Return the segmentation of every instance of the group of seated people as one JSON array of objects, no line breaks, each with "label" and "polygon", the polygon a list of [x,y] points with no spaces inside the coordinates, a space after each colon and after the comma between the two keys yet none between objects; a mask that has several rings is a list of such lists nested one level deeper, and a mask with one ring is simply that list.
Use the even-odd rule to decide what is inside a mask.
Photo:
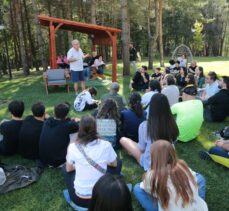
[{"label": "group of seated people", "polygon": [[[104,71],[106,67],[106,66],[103,60],[102,55],[97,55],[97,51],[93,51],[91,55],[84,59],[83,68],[84,76],[85,80],[90,80],[88,79],[94,80],[98,78],[96,77],[99,77],[105,80]],[[66,56],[60,55],[57,58],[57,64],[59,67],[60,68],[65,69],[69,69],[69,61],[68,61]]]},{"label": "group of seated people", "polygon": [[[196,62],[192,62],[192,64],[189,68],[189,74],[186,67],[180,66],[176,67],[179,71],[179,73],[175,73],[171,71],[167,73],[167,69],[165,72],[161,73],[161,68],[156,68],[154,73],[151,75],[151,79],[159,81],[161,88],[161,93],[167,96],[170,106],[175,105],[173,104],[178,103],[181,98],[182,92],[185,87],[189,86],[193,86],[197,88],[196,98],[202,100],[204,107],[204,119],[209,122],[222,121],[229,115],[229,105],[228,107],[229,99],[229,88],[228,76],[223,76],[220,80],[215,72],[211,71],[205,78],[203,67],[197,66]],[[150,77],[146,66],[142,66],[135,74],[132,80],[131,84],[131,88],[137,91],[149,92],[153,93],[150,89]]]},{"label": "group of seated people", "polygon": [[[25,158],[35,160],[40,169],[45,166],[61,168],[67,188],[64,192],[65,200],[75,209],[84,208],[92,211],[101,210],[118,210],[122,211],[133,210],[130,191],[121,175],[122,163],[115,151],[122,147],[129,153],[146,172],[142,181],[135,185],[133,191],[136,198],[146,211],[167,210],[208,210],[205,200],[205,178],[197,172],[192,171],[184,161],[177,158],[175,148],[177,141],[186,142],[195,139],[198,135],[204,119],[210,116],[212,121],[223,121],[228,115],[229,93],[228,95],[229,77],[225,76],[218,82],[219,90],[215,90],[216,76],[215,72],[210,72],[206,81],[208,85],[200,97],[196,83],[196,75],[188,80],[184,88],[180,91],[175,77],[172,73],[159,76],[160,68],[156,70],[154,80],[148,81],[149,77],[145,76],[148,67],[144,67],[136,74],[144,83],[147,79],[148,84],[143,90],[147,90],[142,96],[137,92],[132,92],[127,103],[124,97],[119,94],[120,85],[116,82],[111,83],[110,92],[101,97],[101,102],[94,99],[97,94],[97,89],[92,87],[80,93],[74,101],[74,109],[78,112],[94,109],[91,115],[86,115],[81,118],[69,118],[70,104],[66,102],[60,103],[54,107],[54,116],[50,117],[46,114],[44,103],[38,102],[32,106],[32,115],[23,119],[24,105],[22,101],[15,100],[8,104],[8,109],[12,116],[12,120],[3,120],[0,124],[0,155],[8,155],[19,154]],[[221,149],[219,157],[224,150],[228,154],[228,144],[224,141],[220,141],[216,145]],[[217,149],[213,152],[217,155]]]}]

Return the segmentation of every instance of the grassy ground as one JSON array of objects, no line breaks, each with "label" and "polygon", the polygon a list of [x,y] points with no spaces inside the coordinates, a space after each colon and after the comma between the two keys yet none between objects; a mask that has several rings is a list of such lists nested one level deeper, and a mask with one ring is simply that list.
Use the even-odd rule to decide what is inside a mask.
[{"label": "grassy ground", "polygon": [[[176,146],[178,156],[186,161],[192,169],[204,175],[207,181],[206,200],[210,211],[225,211],[229,210],[229,204],[227,198],[229,193],[228,189],[229,185],[228,173],[228,169],[209,161],[201,161],[198,157],[198,151],[204,148],[208,148],[213,145],[215,138],[212,134],[212,132],[225,126],[228,122],[222,123],[204,123],[199,136],[197,140],[187,143],[178,143]],[[62,191],[65,187],[62,176],[59,169],[49,169],[47,168],[38,182],[26,188],[9,193],[0,196],[0,210],[15,210],[19,211],[38,210],[71,210],[63,199]],[[0,119],[5,118],[11,118],[7,111],[7,103],[13,99],[19,99],[24,101],[26,107],[24,116],[30,114],[30,106],[39,99],[44,102],[50,115],[53,115],[53,105],[63,101],[73,102],[74,98],[73,89],[71,85],[71,93],[67,94],[65,90],[61,88],[55,90],[50,88],[50,94],[47,96],[44,89],[41,72],[33,72],[28,78],[23,78],[20,73],[14,73],[14,79],[12,81],[0,80]],[[123,150],[117,152],[119,157],[123,160],[124,164],[123,169],[123,174],[125,175],[126,181],[134,184],[140,181],[143,173],[142,169],[138,166],[134,160],[128,156]],[[221,75],[229,75],[228,71],[229,60],[225,58],[197,58],[198,63],[204,67],[206,71],[214,70]],[[25,160],[18,156],[8,157],[4,157],[0,156],[0,159],[7,164],[20,164],[28,166],[34,166],[33,162]],[[128,87],[130,78],[121,76],[121,64],[119,68],[118,80],[121,85],[120,93],[128,97],[129,93]],[[99,91],[98,100],[103,93],[108,92],[110,80],[106,80],[103,84],[95,82]],[[86,113],[75,113],[72,108],[70,115],[80,117]],[[134,210],[142,210],[133,197]]]}]

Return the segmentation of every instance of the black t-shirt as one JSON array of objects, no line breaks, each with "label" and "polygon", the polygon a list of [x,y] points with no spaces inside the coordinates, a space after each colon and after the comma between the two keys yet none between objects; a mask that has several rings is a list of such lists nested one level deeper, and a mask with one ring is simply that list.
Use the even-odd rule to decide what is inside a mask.
[{"label": "black t-shirt", "polygon": [[87,64],[88,62],[88,66],[92,66],[97,58],[99,57],[97,56],[93,57],[92,57],[88,60]]},{"label": "black t-shirt", "polygon": [[156,80],[160,80],[160,78],[162,74],[160,73],[154,73],[150,76]]},{"label": "black t-shirt", "polygon": [[133,78],[134,83],[138,85],[150,84],[149,83],[149,74],[145,72],[144,74],[146,79],[147,79],[147,82],[144,82],[144,80],[140,72],[138,70],[135,74],[135,76]]},{"label": "black t-shirt", "polygon": [[0,141],[1,147],[1,153],[5,155],[12,155],[18,152],[19,133],[23,122],[22,120],[11,120],[9,121],[3,122],[0,126],[0,132],[3,136],[3,139],[1,143]]},{"label": "black t-shirt", "polygon": [[23,122],[23,124],[22,124],[19,136],[19,146],[18,151],[19,149],[19,154],[28,159],[38,159],[39,157],[39,141],[43,124],[45,122],[36,119],[32,116],[28,116]]},{"label": "black t-shirt", "polygon": [[223,121],[228,115],[229,117],[229,90],[223,89],[221,90],[213,96],[208,99],[207,104],[208,105],[210,105],[211,114],[212,114],[213,121]]},{"label": "black t-shirt", "polygon": [[79,125],[78,122],[73,121],[69,119],[61,120],[53,119],[55,118],[51,117],[47,120],[46,120],[43,126],[40,138],[39,147],[39,152],[41,161],[45,164],[51,165],[56,167],[62,164],[66,161],[67,148],[69,144],[70,141],[69,134],[78,132]]},{"label": "black t-shirt", "polygon": [[[197,66],[194,66],[194,67],[193,66],[189,66],[188,72],[193,73],[194,73]],[[189,70],[190,68],[192,71]],[[193,71],[193,72],[192,72]]]},{"label": "black t-shirt", "polygon": [[185,87],[186,85],[185,77],[186,78],[184,75],[183,77],[179,74],[176,76],[177,84],[179,87]]},{"label": "black t-shirt", "polygon": [[137,55],[136,49],[134,48],[130,48],[129,51],[130,57],[130,61],[136,61]]}]

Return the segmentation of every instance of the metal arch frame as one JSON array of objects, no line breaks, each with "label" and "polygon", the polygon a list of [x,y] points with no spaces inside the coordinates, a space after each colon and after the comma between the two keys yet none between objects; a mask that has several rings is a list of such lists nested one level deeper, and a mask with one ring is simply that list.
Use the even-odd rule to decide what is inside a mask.
[{"label": "metal arch frame", "polygon": [[189,47],[183,44],[182,44],[175,48],[174,52],[173,50],[172,58],[175,59],[176,58],[176,54],[179,49],[179,48],[183,47],[188,51],[189,55],[188,57],[190,57],[192,62],[193,58],[193,55]]}]

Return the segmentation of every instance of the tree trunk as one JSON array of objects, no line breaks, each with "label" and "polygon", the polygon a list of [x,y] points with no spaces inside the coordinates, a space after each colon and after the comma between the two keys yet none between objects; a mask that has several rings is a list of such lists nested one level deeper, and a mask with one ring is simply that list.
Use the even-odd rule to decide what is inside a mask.
[{"label": "tree trunk", "polygon": [[35,65],[37,71],[38,70],[39,72],[39,66],[36,60],[36,52],[34,44],[34,40],[33,35],[31,31],[31,24],[30,26],[31,21],[30,21],[27,9],[26,1],[24,0],[23,0],[23,4],[25,13],[25,17],[27,25],[28,37],[29,42],[30,46],[31,57],[32,61],[32,65]]},{"label": "tree trunk", "polygon": [[123,53],[122,51],[123,59],[123,75],[130,75],[130,66],[129,53],[130,35],[130,27],[129,23],[128,8],[128,0],[121,0],[121,4],[122,22],[122,45]]},{"label": "tree trunk", "polygon": [[43,71],[46,71],[47,67],[47,62],[45,58],[45,56],[44,43],[42,37],[42,33],[39,22],[38,17],[38,13],[39,15],[38,11],[37,4],[36,0],[32,0],[33,11],[34,15],[34,20],[36,27],[36,33],[37,47],[39,54],[39,60],[41,61],[42,65]]},{"label": "tree trunk", "polygon": [[[67,16],[66,15],[67,19],[72,20],[72,0],[66,0]],[[71,47],[71,41],[73,40],[73,36],[72,31],[68,31],[67,33],[68,37],[68,47]]]},{"label": "tree trunk", "polygon": [[96,24],[96,0],[91,0],[90,4],[91,2],[91,22],[92,24]]},{"label": "tree trunk", "polygon": [[163,19],[162,21],[163,15],[163,0],[159,0],[159,13],[158,11],[159,17],[159,44],[160,60],[160,66],[163,67],[164,67],[164,59],[163,44]]},{"label": "tree trunk", "polygon": [[16,18],[18,26],[19,35],[20,49],[21,55],[21,59],[23,70],[24,75],[27,76],[30,74],[29,67],[26,55],[26,51],[25,47],[23,31],[22,24],[21,9],[20,0],[16,0],[14,1],[15,5],[15,10]]},{"label": "tree trunk", "polygon": [[153,52],[152,54],[153,47],[152,49],[153,43],[152,45],[153,38],[151,32],[151,8],[152,10],[151,5],[151,0],[148,0],[148,13],[147,24],[148,40],[148,67],[149,69],[153,69]]}]

